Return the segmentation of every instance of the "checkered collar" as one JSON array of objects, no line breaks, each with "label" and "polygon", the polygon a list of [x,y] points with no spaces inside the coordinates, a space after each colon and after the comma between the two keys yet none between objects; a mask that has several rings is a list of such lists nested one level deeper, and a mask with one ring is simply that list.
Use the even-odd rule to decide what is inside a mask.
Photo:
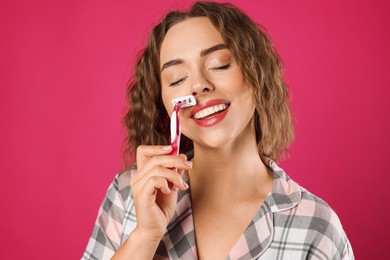
[{"label": "checkered collar", "polygon": [[[274,231],[273,222],[273,213],[293,208],[301,201],[301,191],[299,185],[290,179],[280,167],[272,160],[266,157],[261,157],[262,161],[273,171],[274,178],[272,190],[245,231],[232,249],[227,259],[235,259],[239,258],[248,259],[259,257],[270,245],[272,241]],[[173,218],[167,228],[167,231],[162,240],[167,251],[169,259],[197,259],[197,253],[193,218],[191,204],[191,198],[190,189],[179,192],[177,208]],[[185,181],[189,180],[188,174],[186,173],[182,176]]]},{"label": "checkered collar", "polygon": [[272,170],[274,174],[274,178],[272,190],[266,199],[266,201],[270,207],[273,213],[294,208],[301,201],[302,197],[301,190],[298,184],[293,181],[274,161],[269,158],[265,157],[261,157],[262,161]]}]

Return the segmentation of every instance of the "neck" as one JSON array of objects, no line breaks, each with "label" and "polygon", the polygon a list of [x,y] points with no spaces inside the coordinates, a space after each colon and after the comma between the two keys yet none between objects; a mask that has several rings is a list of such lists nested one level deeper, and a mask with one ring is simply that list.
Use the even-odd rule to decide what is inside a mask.
[{"label": "neck", "polygon": [[244,140],[237,138],[236,142],[227,144],[217,148],[207,148],[194,145],[194,150],[193,167],[190,172],[191,188],[192,193],[197,196],[206,198],[210,200],[220,201],[222,196],[229,200],[233,197],[236,199],[244,199],[255,196],[267,196],[272,182],[272,175],[262,161],[258,152],[254,131]]}]

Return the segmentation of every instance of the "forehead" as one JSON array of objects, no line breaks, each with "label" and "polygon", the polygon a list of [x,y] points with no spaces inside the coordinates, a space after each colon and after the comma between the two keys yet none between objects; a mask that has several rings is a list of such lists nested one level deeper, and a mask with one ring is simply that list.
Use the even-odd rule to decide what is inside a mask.
[{"label": "forehead", "polygon": [[208,18],[204,17],[196,17],[187,19],[171,27],[168,31],[163,41],[160,52],[160,58],[161,64],[169,60],[180,58],[188,58],[196,54],[198,57],[201,51],[214,45],[224,43],[222,36],[212,24]]}]

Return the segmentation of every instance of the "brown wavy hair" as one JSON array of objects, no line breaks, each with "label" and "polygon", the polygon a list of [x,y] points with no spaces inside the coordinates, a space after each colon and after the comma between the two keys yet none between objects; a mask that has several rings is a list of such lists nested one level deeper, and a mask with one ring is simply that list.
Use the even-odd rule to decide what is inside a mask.
[{"label": "brown wavy hair", "polygon": [[[287,149],[294,139],[294,132],[292,118],[290,112],[287,87],[283,79],[281,62],[265,29],[255,23],[243,12],[231,4],[223,4],[212,2],[195,2],[188,12],[178,11],[172,11],[166,14],[162,21],[153,28],[145,48],[140,54],[136,63],[133,76],[129,81],[127,95],[129,106],[124,122],[128,132],[126,152],[131,157],[138,146],[143,144],[148,145],[167,144],[169,133],[169,118],[162,101],[161,94],[160,69],[160,48],[167,32],[174,25],[189,18],[196,17],[207,17],[220,33],[226,45],[232,52],[243,74],[247,84],[253,88],[254,97],[256,105],[254,116],[255,127],[259,154],[267,156],[275,160],[283,158],[287,153]],[[184,136],[181,142],[181,152],[187,152],[193,148],[193,142]]]}]

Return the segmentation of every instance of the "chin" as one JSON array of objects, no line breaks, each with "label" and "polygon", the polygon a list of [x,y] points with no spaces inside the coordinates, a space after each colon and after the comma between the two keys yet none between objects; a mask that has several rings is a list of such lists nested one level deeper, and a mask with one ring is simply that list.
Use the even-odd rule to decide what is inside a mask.
[{"label": "chin", "polygon": [[194,142],[194,147],[198,147],[202,149],[216,150],[224,148],[226,148],[233,139],[233,138],[226,136],[224,137],[220,135],[214,136],[210,135],[209,134],[207,138],[198,139],[195,141]]}]

